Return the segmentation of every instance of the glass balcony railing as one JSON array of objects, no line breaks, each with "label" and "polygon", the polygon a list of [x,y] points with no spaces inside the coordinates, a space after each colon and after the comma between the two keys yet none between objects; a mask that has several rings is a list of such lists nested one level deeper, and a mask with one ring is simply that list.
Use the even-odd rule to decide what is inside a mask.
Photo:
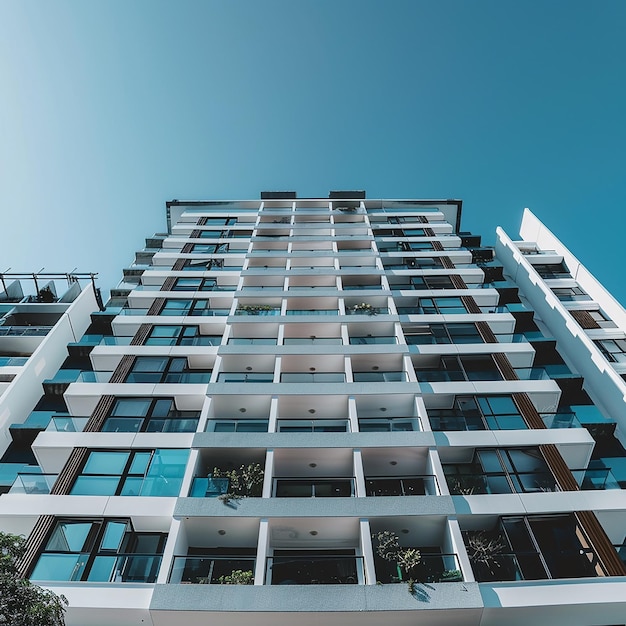
[{"label": "glass balcony railing", "polygon": [[257,373],[237,372],[223,372],[218,375],[217,382],[238,383],[272,383],[274,379],[274,374],[261,372]]},{"label": "glass balcony railing", "polygon": [[283,340],[283,345],[342,345],[343,341],[340,337],[305,337],[289,338],[285,337]]},{"label": "glass balcony railing", "polygon": [[354,556],[317,556],[283,555],[279,556],[268,557],[267,562],[266,578],[267,584],[279,585],[359,584],[363,579],[363,558]]},{"label": "glass balcony railing", "polygon": [[269,419],[212,419],[208,421],[206,428],[206,432],[268,432]]},{"label": "glass balcony railing", "polygon": [[56,416],[53,416],[46,430],[50,432],[82,432],[89,421],[88,417],[57,416]]},{"label": "glass balcony railing", "polygon": [[26,364],[28,360],[28,357],[0,357],[0,367],[9,367],[22,366]]},{"label": "glass balcony railing", "polygon": [[317,372],[313,373],[309,372],[286,372],[281,374],[280,378],[280,382],[287,383],[322,383],[345,382],[346,378],[345,373],[327,372]]},{"label": "glass balcony railing", "polygon": [[242,557],[237,555],[216,557],[207,555],[208,556],[175,556],[169,579],[170,584],[186,583],[191,584],[252,584],[254,580],[253,575],[256,561],[255,557]]},{"label": "glass balcony railing", "polygon": [[451,553],[447,554],[441,553],[429,553],[424,550],[417,548],[420,552],[420,562],[407,572],[393,562],[387,562],[377,558],[375,564],[377,580],[384,584],[404,582],[411,579],[426,583],[462,582],[464,580],[457,555]]},{"label": "glass balcony railing", "polygon": [[9,491],[10,494],[50,494],[52,488],[58,476],[57,474],[25,473],[18,473],[17,477]]},{"label": "glass balcony railing", "polygon": [[350,432],[350,427],[349,420],[345,419],[341,419],[337,420],[329,419],[305,420],[301,419],[279,419],[277,422],[277,432],[289,433],[310,432]]},{"label": "glass balcony railing", "polygon": [[228,345],[277,345],[277,338],[266,337],[268,338],[262,337],[264,338],[230,338],[228,341]]},{"label": "glass balcony railing", "polygon": [[575,470],[571,470],[581,490],[598,490],[621,489],[621,487],[609,468],[605,467],[599,467],[595,468],[591,467],[585,469]]},{"label": "glass balcony railing", "polygon": [[229,482],[229,478],[215,478],[211,476],[206,477],[195,477],[192,482],[190,493],[190,497],[199,497],[212,498],[217,497],[228,492]]},{"label": "glass balcony railing", "polygon": [[439,495],[439,491],[435,475],[421,475],[419,476],[397,477],[366,477],[366,496],[404,496],[427,495]]},{"label": "glass balcony railing", "polygon": [[301,315],[314,316],[337,315],[339,313],[338,309],[289,309],[286,311],[286,315]]},{"label": "glass balcony railing", "polygon": [[548,470],[541,471],[508,473],[504,472],[473,472],[449,474],[446,478],[451,495],[464,495],[462,496],[486,494],[529,493],[554,492],[559,490],[556,480]]},{"label": "glass balcony railing", "polygon": [[421,421],[419,417],[399,417],[395,418],[359,418],[359,432],[402,432],[419,431],[423,430],[421,425]]},{"label": "glass balcony railing", "polygon": [[333,478],[315,479],[293,478],[275,478],[274,483],[273,496],[277,498],[291,497],[302,498],[329,497],[351,497],[355,495],[355,489],[354,478]]},{"label": "glass balcony railing", "polygon": [[518,414],[508,414],[483,416],[478,414],[455,414],[451,411],[446,415],[437,415],[431,412],[429,419],[432,430],[437,432],[454,431],[499,430],[523,430],[528,428],[522,416]]},{"label": "glass balcony railing", "polygon": [[406,372],[400,371],[389,371],[385,372],[353,372],[353,378],[354,382],[406,382],[408,379]]},{"label": "glass balcony railing", "polygon": [[575,412],[560,412],[558,413],[541,413],[541,418],[548,429],[556,428],[581,428],[582,426]]},{"label": "glass balcony railing", "polygon": [[376,336],[378,337],[370,336],[354,336],[349,338],[350,345],[365,345],[388,344],[396,344],[398,339],[394,336]]},{"label": "glass balcony railing", "polygon": [[244,315],[261,316],[275,316],[281,314],[280,308],[271,308],[273,307],[266,308],[263,306],[248,306],[244,308],[239,308],[235,311],[235,315],[240,316]]},{"label": "glass balcony railing", "polygon": [[53,326],[0,326],[0,337],[5,336],[10,336],[14,337],[23,336],[45,336],[52,330]]}]

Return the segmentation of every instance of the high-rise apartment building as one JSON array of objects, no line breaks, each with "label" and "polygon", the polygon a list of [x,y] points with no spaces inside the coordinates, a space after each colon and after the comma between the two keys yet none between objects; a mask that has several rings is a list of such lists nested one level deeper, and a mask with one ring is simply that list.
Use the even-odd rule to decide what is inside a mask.
[{"label": "high-rise apartment building", "polygon": [[[495,247],[482,247],[480,237],[462,231],[460,200],[369,200],[363,192],[331,192],[329,198],[298,199],[295,193],[264,193],[260,200],[167,203],[168,232],[149,238],[103,311],[96,311],[56,361],[58,369],[19,416],[14,410],[0,467],[15,478],[0,497],[0,529],[29,535],[23,573],[69,599],[68,626],[87,626],[284,624],[437,625],[515,626],[530,623],[612,626],[626,622],[626,450],[626,312],[544,225],[527,210],[518,241],[498,229]],[[31,424],[22,466],[12,458],[20,423]]]}]

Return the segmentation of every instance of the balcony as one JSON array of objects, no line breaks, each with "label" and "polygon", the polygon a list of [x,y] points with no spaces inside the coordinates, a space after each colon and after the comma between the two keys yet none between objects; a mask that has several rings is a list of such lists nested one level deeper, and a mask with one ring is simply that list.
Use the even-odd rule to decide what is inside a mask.
[{"label": "balcony", "polygon": [[493,529],[487,530],[462,531],[464,540],[475,577],[478,582],[583,578],[602,576],[606,575],[600,562],[573,514],[556,514],[552,515],[508,517],[501,518]]},{"label": "balcony", "polygon": [[254,574],[256,560],[255,556],[241,556],[233,554],[221,556],[202,555],[192,556],[175,556],[169,579],[169,584],[252,584],[254,580]]},{"label": "balcony", "polygon": [[[274,550],[274,556],[267,559],[266,582],[271,585],[313,585],[336,584],[357,584],[364,579],[363,574],[363,558],[352,555],[342,554],[314,554],[306,555],[306,551],[300,551]],[[341,551],[326,551],[330,552],[343,552]]]},{"label": "balcony", "polygon": [[421,476],[393,477],[388,476],[382,477],[366,477],[366,496],[402,496],[439,495],[439,491],[435,475],[423,475]]},{"label": "balcony", "polygon": [[274,478],[273,496],[277,498],[289,497],[294,498],[337,497],[353,497],[355,494],[355,487],[354,478],[335,478],[313,479],[289,478]]}]

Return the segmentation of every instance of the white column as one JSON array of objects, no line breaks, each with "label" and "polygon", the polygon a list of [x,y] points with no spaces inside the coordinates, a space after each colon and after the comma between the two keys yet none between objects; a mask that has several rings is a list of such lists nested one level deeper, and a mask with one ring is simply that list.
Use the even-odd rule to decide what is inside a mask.
[{"label": "white column", "polygon": [[364,574],[365,579],[364,581],[366,585],[376,585],[376,577],[374,563],[374,559],[371,536],[371,531],[368,519],[359,519],[360,533],[360,538],[361,550],[363,558]]},{"label": "white column", "polygon": [[257,547],[257,555],[254,576],[254,585],[263,585],[265,582],[266,560],[269,548],[269,521],[265,518],[261,518],[259,526],[259,533]]}]

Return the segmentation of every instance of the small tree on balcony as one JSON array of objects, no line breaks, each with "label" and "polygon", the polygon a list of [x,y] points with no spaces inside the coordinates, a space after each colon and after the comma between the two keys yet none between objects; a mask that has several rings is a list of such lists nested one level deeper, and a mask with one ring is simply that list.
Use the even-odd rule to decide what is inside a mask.
[{"label": "small tree on balcony", "polygon": [[18,567],[18,563],[25,553],[26,541],[23,537],[0,532],[0,623],[9,626],[65,626],[64,614],[67,601],[64,596],[58,596],[51,591],[33,584],[27,579],[21,576]]},{"label": "small tree on balcony", "polygon": [[[395,563],[404,574],[409,575],[410,570],[417,566],[421,561],[421,555],[420,551],[414,548],[402,548],[399,543],[399,537],[391,531],[385,530],[372,535],[376,542],[376,553],[384,560]],[[412,595],[415,591],[416,581],[411,578],[408,581],[409,591]]]},{"label": "small tree on balcony", "polygon": [[260,464],[256,463],[244,465],[237,469],[225,470],[215,467],[212,474],[216,478],[228,478],[229,482],[228,491],[226,494],[222,494],[219,498],[224,504],[228,504],[234,500],[239,500],[245,497],[260,497],[262,493],[262,489],[264,477],[264,471]]}]

